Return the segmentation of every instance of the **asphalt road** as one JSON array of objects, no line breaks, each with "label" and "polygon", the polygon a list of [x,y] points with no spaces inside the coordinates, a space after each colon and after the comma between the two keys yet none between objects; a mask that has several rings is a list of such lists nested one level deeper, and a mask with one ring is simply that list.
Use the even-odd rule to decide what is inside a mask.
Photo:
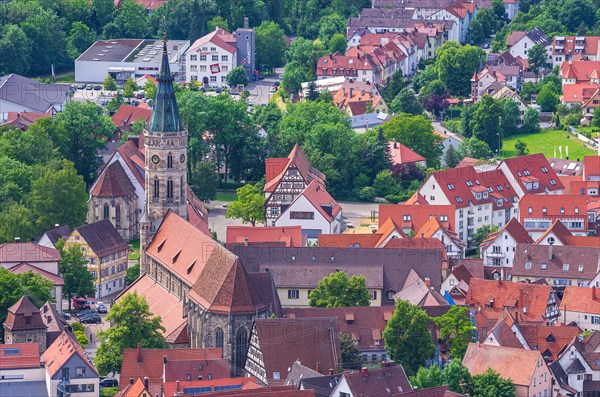
[{"label": "asphalt road", "polygon": [[246,88],[250,95],[247,100],[252,106],[257,105],[266,105],[270,100],[273,94],[271,91],[271,87],[273,87],[275,82],[279,79],[283,72],[283,68],[277,68],[275,71],[275,76],[270,76],[258,81],[250,83]]}]

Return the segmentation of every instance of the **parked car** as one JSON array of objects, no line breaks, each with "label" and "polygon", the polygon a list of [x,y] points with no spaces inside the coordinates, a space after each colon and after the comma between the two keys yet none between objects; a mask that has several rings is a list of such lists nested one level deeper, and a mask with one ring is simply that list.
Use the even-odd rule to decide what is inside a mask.
[{"label": "parked car", "polygon": [[77,87],[78,90],[82,90],[85,89],[85,85],[83,84],[79,84]]},{"label": "parked car", "polygon": [[96,314],[96,311],[92,309],[88,309],[81,311],[75,314],[77,316],[75,317],[81,318],[92,314]]},{"label": "parked car", "polygon": [[62,312],[60,313],[63,319],[67,320],[71,319],[71,315],[70,313]]},{"label": "parked car", "polygon": [[98,302],[96,306],[97,312],[100,313],[107,313],[107,308],[104,303],[100,302]]},{"label": "parked car", "polygon": [[138,99],[142,99],[144,97],[144,93],[142,92],[138,92],[137,94],[136,92],[135,98]]},{"label": "parked car", "polygon": [[351,222],[347,222],[346,225],[347,228],[353,228],[355,227],[353,223]]},{"label": "parked car", "polygon": [[96,313],[95,313],[82,317],[79,318],[79,319],[82,324],[90,323],[94,323],[98,324],[102,322],[102,320],[100,316]]},{"label": "parked car", "polygon": [[73,297],[72,303],[73,307],[77,310],[81,310],[90,309],[91,307],[90,302],[85,298],[79,298],[75,297],[74,299]]},{"label": "parked car", "polygon": [[221,88],[217,87],[215,90],[215,93],[219,94],[220,92],[221,94]]},{"label": "parked car", "polygon": [[95,85],[93,89],[97,91],[101,90],[101,86],[99,85]]},{"label": "parked car", "polygon": [[108,387],[118,387],[118,382],[116,379],[112,378],[104,378],[106,379],[102,379],[99,384],[101,388]]},{"label": "parked car", "polygon": [[278,87],[274,86],[272,86],[271,88],[270,86],[270,91],[271,93],[275,93],[276,92]]},{"label": "parked car", "polygon": [[230,95],[239,95],[239,92],[236,90],[231,90],[229,91]]},{"label": "parked car", "polygon": [[94,87],[90,84],[89,83],[86,87],[86,90],[92,90],[93,88]]}]

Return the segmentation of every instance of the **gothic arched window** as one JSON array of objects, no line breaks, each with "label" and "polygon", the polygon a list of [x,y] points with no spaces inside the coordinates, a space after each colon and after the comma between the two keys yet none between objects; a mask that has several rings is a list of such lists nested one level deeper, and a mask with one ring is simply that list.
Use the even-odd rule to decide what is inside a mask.
[{"label": "gothic arched window", "polygon": [[120,205],[118,203],[115,208],[116,226],[117,228],[120,227],[121,219]]},{"label": "gothic arched window", "polygon": [[109,206],[108,204],[104,204],[103,209],[103,219],[108,219],[109,217]]},{"label": "gothic arched window", "polygon": [[173,198],[173,181],[172,179],[168,179],[167,182],[167,200],[172,200]]},{"label": "gothic arched window", "polygon": [[154,187],[153,196],[156,200],[157,199],[160,197],[160,190],[159,181],[156,177],[154,180]]},{"label": "gothic arched window", "polygon": [[222,329],[218,327],[215,333],[215,346],[218,348],[223,348],[224,344],[224,333]]},{"label": "gothic arched window", "polygon": [[242,374],[245,364],[248,348],[248,333],[245,327],[239,327],[236,333],[235,348],[235,371],[238,376]]},{"label": "gothic arched window", "polygon": [[181,204],[184,204],[186,201],[185,187],[184,176],[181,176],[180,181],[180,200]]},{"label": "gothic arched window", "polygon": [[167,159],[167,168],[173,168],[173,157],[171,153],[169,153]]}]

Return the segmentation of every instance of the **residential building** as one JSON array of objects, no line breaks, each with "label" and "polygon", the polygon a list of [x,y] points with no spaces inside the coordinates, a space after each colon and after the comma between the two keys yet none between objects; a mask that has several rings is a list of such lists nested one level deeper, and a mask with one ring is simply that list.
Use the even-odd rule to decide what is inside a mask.
[{"label": "residential building", "polygon": [[394,308],[390,306],[363,306],[365,307],[337,308],[303,308],[293,307],[284,309],[285,318],[319,318],[324,317],[337,318],[338,325],[340,334],[349,334],[359,350],[362,358],[364,362],[373,362],[386,361],[388,356],[383,339],[381,335],[388,321],[393,313]]},{"label": "residential building", "polygon": [[7,122],[9,113],[39,112],[52,114],[63,110],[67,102],[71,101],[71,90],[69,85],[63,84],[46,84],[15,74],[8,74],[10,75],[0,76],[0,124]]},{"label": "residential building", "polygon": [[417,273],[411,270],[401,290],[394,295],[394,301],[405,300],[416,306],[423,307],[447,306],[449,305],[445,298],[438,292],[431,287],[430,279],[426,278],[424,280],[419,277]]},{"label": "residential building", "polygon": [[600,37],[596,36],[555,36],[552,43],[551,53],[552,53],[552,66],[561,65],[563,62],[572,60],[576,57],[583,57],[593,61],[595,60],[599,60],[598,53],[598,43]]},{"label": "residential building", "polygon": [[41,269],[35,266],[25,262],[23,262],[8,269],[11,273],[16,274],[21,274],[31,272],[40,276],[44,279],[52,283],[53,287],[50,293],[51,297],[57,301],[61,306],[63,294],[64,280],[60,275],[53,274],[52,272]]},{"label": "residential building", "polygon": [[65,331],[56,340],[41,356],[41,361],[46,373],[46,384],[49,397],[55,397],[67,394],[76,394],[83,397],[93,397],[98,395],[99,391],[99,375],[91,360],[75,338],[75,336]]},{"label": "residential building", "polygon": [[[109,74],[118,82],[123,83],[130,78],[137,79],[145,75],[158,76],[162,67],[163,47],[163,41],[155,39],[123,39],[98,40],[79,56],[75,61],[75,81],[85,83],[102,83]],[[184,54],[190,46],[190,40],[168,40],[167,45],[168,62],[174,73],[175,81],[180,82],[185,81],[185,63]]]},{"label": "residential building", "polygon": [[490,234],[488,238],[480,245],[480,257],[483,258],[485,266],[498,266],[508,269],[502,271],[502,279],[509,275],[514,262],[516,248],[518,243],[531,244],[534,242],[532,238],[519,222],[516,218],[511,218],[509,222],[499,230]]},{"label": "residential building", "polygon": [[[463,364],[473,376],[485,373],[490,368],[499,374],[501,378],[510,379],[515,387],[515,397],[552,396],[552,373],[539,351],[484,344],[470,343],[463,359]],[[516,361],[520,365],[513,365]]]},{"label": "residential building", "polygon": [[112,121],[120,132],[131,132],[131,127],[134,122],[139,119],[143,120],[145,126],[149,123],[152,116],[152,109],[142,108],[138,106],[134,106],[127,104],[121,104],[120,106],[112,117]]},{"label": "residential building", "polygon": [[15,304],[8,308],[7,316],[3,325],[4,331],[4,342],[9,345],[13,344],[34,343],[39,347],[39,354],[46,352],[47,342],[46,337],[47,327],[44,323],[39,309],[24,295]]},{"label": "residential building", "polygon": [[536,350],[540,352],[545,360],[550,363],[556,360],[581,332],[579,328],[575,326],[560,325],[548,326],[535,323],[519,322],[514,322],[511,328],[511,330],[526,350]]},{"label": "residential building", "polygon": [[534,45],[539,45],[545,48],[551,44],[551,39],[543,31],[536,27],[530,31],[514,31],[506,37],[506,44],[509,52],[515,58],[519,56],[523,59],[528,59],[528,52]]},{"label": "residential building", "polygon": [[[453,2],[444,6],[424,18],[427,20],[451,20],[455,22],[458,27],[459,36],[458,38],[460,43],[465,43],[467,39],[468,27],[474,18],[476,13],[476,9],[474,3],[462,2]],[[418,10],[414,13],[418,15]]]},{"label": "residential building", "polygon": [[164,397],[178,397],[184,394],[193,394],[197,393],[201,394],[215,392],[237,393],[236,391],[241,392],[244,390],[256,390],[261,388],[256,383],[256,379],[249,377],[240,377],[238,378],[229,378],[206,380],[181,381],[169,382],[163,384],[164,393]]},{"label": "residential building", "polygon": [[[597,83],[575,83],[571,84],[564,84],[562,90],[562,94],[560,98],[561,103],[562,103],[569,107],[578,104],[582,106],[582,107],[592,99],[597,100],[596,96],[599,86]],[[598,104],[592,101],[590,105]]]},{"label": "residential building", "polygon": [[129,246],[121,236],[118,231],[108,219],[103,220],[81,226],[75,229],[65,242],[65,247],[76,246],[80,247],[81,251],[88,262],[88,269],[94,278],[96,287],[96,292],[95,297],[100,298],[104,296],[113,294],[123,289],[125,285],[125,278],[128,265],[128,258]]},{"label": "residential building", "polygon": [[248,353],[245,365],[244,372],[256,378],[259,384],[266,386],[275,386],[284,384],[288,370],[297,359],[306,366],[322,374],[333,372],[340,365],[341,357],[337,318],[314,318],[256,319],[253,324]]},{"label": "residential building", "polygon": [[440,386],[434,387],[421,389],[417,389],[410,392],[403,393],[402,396],[405,397],[460,397],[464,395],[450,391],[448,386]]},{"label": "residential building", "polygon": [[485,68],[477,73],[475,73],[471,79],[471,99],[476,101],[485,95],[492,95],[498,91],[506,85],[506,76],[505,76],[499,72],[489,70],[488,68]]},{"label": "residential building", "polygon": [[[145,384],[143,380],[137,379],[134,383],[134,379],[130,379],[130,381],[125,388],[115,395],[115,397],[146,397],[151,396],[151,392],[147,389]],[[150,388],[150,384],[148,384],[148,388]]]},{"label": "residential building", "polygon": [[[383,267],[383,296],[381,296],[381,305],[387,306],[395,304],[393,296],[403,285],[411,269],[414,269],[421,278],[430,278],[432,288],[439,290],[441,283],[443,246],[437,243],[435,248],[430,246],[393,248],[381,249],[373,248],[303,247],[293,248],[294,253],[287,247],[251,246],[235,245],[227,247],[239,257],[241,262],[247,271],[251,273],[265,273],[272,268],[303,269],[316,269],[328,266],[344,271],[345,268],[362,268],[362,274],[373,272]],[[391,242],[400,242],[404,239],[392,239]]]},{"label": "residential building", "polygon": [[227,359],[223,358],[221,348],[199,348],[191,349],[187,348],[169,349],[143,349],[139,343],[137,349],[124,349],[121,371],[121,381],[119,387],[121,391],[125,390],[129,385],[138,381],[148,382],[147,390],[152,391],[164,385],[165,390],[169,388],[167,384],[178,382],[182,383],[203,380],[213,380],[229,378],[230,370]]},{"label": "residential building", "polygon": [[239,226],[227,226],[227,232],[226,243],[229,244],[281,244],[288,247],[306,246],[306,238],[302,233],[301,226],[285,226],[279,227],[269,226],[265,227]]},{"label": "residential building", "polygon": [[521,124],[524,120],[525,111],[527,110],[527,105],[516,92],[511,89],[507,86],[505,86],[498,91],[493,94],[492,97],[497,100],[507,98],[511,100],[516,103],[519,109],[519,123]]},{"label": "residential building", "polygon": [[539,194],[562,194],[564,187],[554,171],[543,154],[537,153],[503,160],[498,167],[502,171],[517,194],[518,198],[522,198],[524,195]]},{"label": "residential building", "polygon": [[314,391],[316,397],[330,397],[330,396],[342,375],[336,373],[335,375],[314,377],[304,377],[299,380],[299,390],[307,390]]},{"label": "residential building", "polygon": [[584,167],[583,180],[588,181],[600,181],[600,156],[584,156]]},{"label": "residential building", "polygon": [[47,247],[52,249],[56,249],[55,245],[59,239],[66,240],[73,230],[67,225],[60,226],[56,224],[54,229],[45,232],[42,236],[37,242],[39,245]]},{"label": "residential building", "polygon": [[516,248],[515,261],[512,271],[513,282],[523,281],[530,282],[541,278],[545,279],[550,285],[559,286],[575,285],[580,286],[589,286],[598,273],[600,246],[595,248],[567,246],[522,244],[518,243]]},{"label": "residential building", "polygon": [[600,77],[598,73],[600,73],[600,60],[595,61],[583,59],[572,59],[574,60],[565,61],[560,64],[560,78],[561,76],[563,86],[569,84],[600,84]]},{"label": "residential building", "polygon": [[206,86],[222,87],[227,86],[226,77],[229,71],[238,66],[236,43],[235,37],[230,33],[221,28],[217,28],[212,32],[205,36],[197,40],[190,46],[185,55],[186,59],[186,82],[199,82]]},{"label": "residential building", "polygon": [[505,12],[505,16],[507,19],[512,21],[516,16],[519,10],[519,0],[503,0],[503,3]]},{"label": "residential building", "polygon": [[378,113],[389,113],[389,108],[381,96],[375,95],[369,92],[355,90],[352,88],[347,89],[343,88],[334,93],[333,102],[338,108],[346,112],[351,117],[373,112]]},{"label": "residential building", "polygon": [[46,302],[40,309],[40,313],[42,317],[42,320],[46,326],[46,346],[48,347],[65,331],[70,331],[70,326],[67,322],[62,316],[57,309],[54,303]]},{"label": "residential building", "polygon": [[[457,266],[453,266],[449,275],[444,280],[440,289],[441,294],[448,300],[448,294],[456,304],[464,304],[471,279],[476,278],[481,279],[485,279],[483,264],[481,260],[462,259]],[[456,295],[452,294],[453,290],[460,285],[464,292],[457,302]]]},{"label": "residential building", "polygon": [[404,145],[396,141],[392,141],[388,142],[389,152],[391,164],[393,169],[402,167],[410,164],[426,168],[427,167],[425,158]]},{"label": "residential building", "polygon": [[368,113],[360,115],[350,117],[350,123],[351,127],[355,132],[359,133],[366,132],[367,130],[375,128],[381,125],[387,121],[391,118],[389,114],[385,113]]},{"label": "residential building", "polygon": [[316,74],[318,80],[340,76],[344,76],[345,79],[355,79],[359,81],[372,83],[376,85],[381,85],[381,70],[370,54],[362,55],[359,54],[353,57],[342,55],[338,52],[322,57],[318,60]]},{"label": "residential building", "polygon": [[548,195],[544,200],[540,200],[534,195],[527,195],[522,197],[519,203],[519,218],[520,222],[535,241],[557,220],[560,220],[563,224],[573,235],[584,236],[587,234],[587,204],[584,197],[580,196],[558,195]]},{"label": "residential building", "polygon": [[359,371],[345,371],[331,394],[331,397],[357,397],[371,395],[402,396],[406,392],[412,391],[412,387],[402,366],[391,363],[384,363],[383,368],[371,369],[364,368]]},{"label": "residential building", "polygon": [[441,224],[449,230],[454,230],[456,207],[453,205],[441,205],[433,204],[429,205],[411,204],[400,204],[396,205],[379,205],[379,229],[390,219],[396,225],[401,227],[401,231],[405,234],[415,233],[419,230],[433,217],[437,218]]},{"label": "residential building", "polygon": [[52,117],[52,108],[48,111],[44,112],[31,112],[27,111],[23,112],[8,112],[5,121],[0,118],[0,126],[19,129],[23,131],[27,130],[31,124],[35,123],[36,121],[40,119]]},{"label": "residential building", "polygon": [[561,316],[565,324],[573,324],[578,326],[584,330],[600,331],[600,293],[597,287],[591,287],[570,285],[565,287],[563,297],[560,303]]},{"label": "residential building", "polygon": [[17,242],[13,243],[6,243],[0,244],[0,266],[6,269],[9,269],[24,262],[51,273],[57,275],[59,274],[59,264],[61,257],[58,250],[30,242]]},{"label": "residential building", "polygon": [[118,232],[125,241],[133,240],[139,233],[138,208],[137,209],[138,199],[135,187],[127,175],[120,162],[114,161],[107,166],[100,175],[90,191],[90,197],[88,200],[88,221],[90,224],[104,220],[108,220]]},{"label": "residential building", "polygon": [[430,217],[428,221],[419,229],[415,231],[415,237],[429,239],[431,238],[439,240],[445,247],[445,253],[448,258],[463,258],[465,253],[466,244],[458,238],[458,235],[450,230],[436,217]]},{"label": "residential building", "polygon": [[[550,158],[548,160],[551,166],[557,175],[558,176],[581,176],[584,170],[582,161],[576,161],[568,159]],[[565,86],[562,90],[564,91]]]},{"label": "residential building", "polygon": [[551,369],[554,373],[557,380],[557,385],[556,389],[569,395],[574,395],[590,396],[596,394],[600,383],[600,370],[598,363],[600,356],[598,352],[599,342],[599,334],[596,332],[585,338],[577,337],[573,338],[569,346],[559,355],[559,359],[551,365]]},{"label": "residential building", "polygon": [[471,278],[468,293],[465,304],[472,308],[476,309],[475,320],[479,337],[484,338],[501,317],[509,314],[518,321],[534,321],[544,325],[555,325],[559,319],[559,314],[558,302],[555,293],[549,285],[530,284],[506,282],[499,280],[485,280]]},{"label": "residential building", "polygon": [[0,373],[1,371],[0,394],[3,396],[25,396],[48,397],[48,393],[45,380],[45,371],[40,366],[40,355],[38,343],[13,343],[13,344],[0,344]]},{"label": "residential building", "polygon": [[588,247],[593,248],[600,247],[600,236],[574,236],[565,226],[560,220],[556,220],[546,232],[540,236],[536,242],[536,244],[541,244],[559,246]]}]

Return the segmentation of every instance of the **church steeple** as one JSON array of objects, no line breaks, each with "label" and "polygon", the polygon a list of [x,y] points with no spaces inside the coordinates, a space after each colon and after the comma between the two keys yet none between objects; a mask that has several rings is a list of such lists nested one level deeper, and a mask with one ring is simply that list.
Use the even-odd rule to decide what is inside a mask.
[{"label": "church steeple", "polygon": [[153,132],[178,132],[183,129],[175,96],[175,91],[173,87],[173,78],[170,71],[169,60],[167,48],[166,36],[163,40],[163,51],[161,69],[158,78],[158,87],[155,101],[153,114],[147,130]]}]

